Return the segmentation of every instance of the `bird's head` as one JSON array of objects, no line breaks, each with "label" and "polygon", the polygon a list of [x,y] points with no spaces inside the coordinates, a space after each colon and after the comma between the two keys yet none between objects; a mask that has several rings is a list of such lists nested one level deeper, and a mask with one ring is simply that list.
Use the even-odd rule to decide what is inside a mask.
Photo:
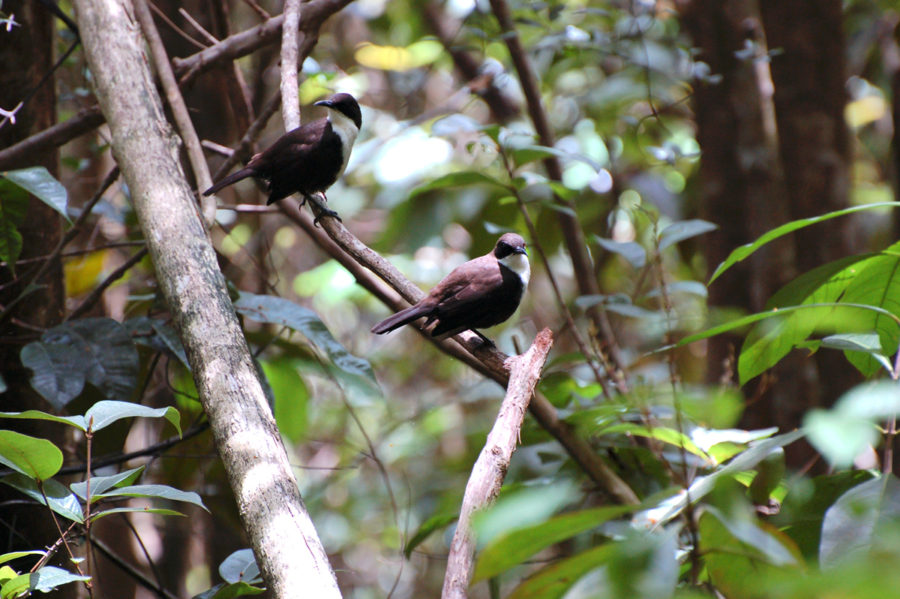
[{"label": "bird's head", "polygon": [[512,255],[519,254],[527,256],[526,242],[521,236],[515,233],[506,233],[499,238],[496,244],[493,252],[496,258],[500,260]]},{"label": "bird's head", "polygon": [[338,93],[324,100],[319,101],[314,104],[317,106],[323,106],[328,109],[344,116],[351,120],[355,125],[358,131],[361,127],[361,111],[358,103],[352,95],[345,93]]}]

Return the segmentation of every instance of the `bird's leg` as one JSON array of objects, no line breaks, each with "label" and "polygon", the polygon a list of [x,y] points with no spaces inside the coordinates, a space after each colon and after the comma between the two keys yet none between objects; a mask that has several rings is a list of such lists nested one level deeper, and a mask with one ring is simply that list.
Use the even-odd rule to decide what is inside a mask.
[{"label": "bird's leg", "polygon": [[[327,198],[323,192],[318,192],[315,194],[305,197],[314,208],[314,214],[318,212],[314,219],[314,225],[317,226],[320,219],[326,217],[336,218],[338,221],[342,221],[337,212],[328,208],[326,204]],[[318,195],[322,195],[322,200],[318,200]]]},{"label": "bird's leg", "polygon": [[479,337],[480,337],[486,347],[495,347],[494,342],[490,339],[477,330],[475,329],[469,329],[474,333]]}]

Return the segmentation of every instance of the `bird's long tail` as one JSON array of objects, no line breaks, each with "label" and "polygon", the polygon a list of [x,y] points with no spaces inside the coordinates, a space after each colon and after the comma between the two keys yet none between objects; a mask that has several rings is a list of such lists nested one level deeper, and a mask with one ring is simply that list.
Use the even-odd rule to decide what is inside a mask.
[{"label": "bird's long tail", "polygon": [[254,169],[248,168],[244,168],[226,177],[215,183],[208,189],[203,192],[204,197],[215,193],[221,189],[238,181],[242,180],[255,174]]},{"label": "bird's long tail", "polygon": [[421,317],[426,315],[426,309],[418,305],[414,305],[399,312],[391,316],[377,324],[370,331],[376,334],[383,334],[392,331]]}]

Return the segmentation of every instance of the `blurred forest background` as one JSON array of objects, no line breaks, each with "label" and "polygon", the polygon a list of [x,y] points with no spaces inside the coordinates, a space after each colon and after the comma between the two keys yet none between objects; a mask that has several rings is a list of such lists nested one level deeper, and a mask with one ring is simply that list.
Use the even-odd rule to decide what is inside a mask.
[{"label": "blurred forest background", "polygon": [[[351,92],[363,107],[363,126],[346,173],[327,195],[346,227],[425,290],[466,259],[488,252],[502,231],[519,231],[528,240],[533,276],[521,308],[509,322],[486,332],[508,355],[523,351],[545,325],[554,331],[555,345],[539,386],[569,433],[588,445],[613,479],[599,479],[529,416],[497,505],[477,523],[482,548],[472,597],[821,597],[871,597],[898,583],[900,485],[892,475],[896,386],[858,387],[868,377],[898,378],[897,214],[898,156],[894,123],[900,112],[900,13],[892,0],[492,0],[311,0],[303,6],[325,22],[304,32],[300,94],[303,122],[324,116],[312,103],[337,91]],[[0,255],[1,410],[82,414],[98,399],[115,399],[180,411],[183,440],[163,419],[126,419],[96,433],[91,451],[103,476],[144,464],[142,480],[198,493],[206,507],[154,497],[153,503],[188,515],[114,514],[92,528],[94,597],[190,597],[222,583],[218,564],[248,544],[143,240],[124,180],[119,177],[68,2],[2,1],[0,109],[16,112],[0,124]],[[270,388],[273,409],[306,503],[346,598],[438,596],[450,539],[469,472],[496,415],[503,389],[409,328],[378,337],[368,330],[391,311],[323,246],[249,180],[223,191],[210,236],[232,292],[277,296],[314,312],[335,339],[243,313],[245,332]],[[278,0],[151,0],[151,10],[213,172],[246,137],[233,166],[283,133],[279,110],[279,33],[211,65],[197,58],[204,48],[267,22],[283,10]],[[42,549],[61,537],[38,493],[27,500],[6,470],[0,496],[4,551]],[[34,357],[88,317],[80,328],[104,363],[134,356],[67,388],[68,373]],[[51,441],[65,453],[64,484],[82,479],[86,438],[62,423],[7,419],[0,427]],[[736,248],[792,221],[796,228],[734,261],[709,285],[711,275]],[[32,167],[45,167],[65,188],[56,207],[24,195],[53,181]],[[333,341],[369,363],[361,372],[341,368]],[[537,109],[515,56],[536,75]],[[853,213],[800,227],[800,220],[846,209]],[[775,307],[789,309],[782,319],[748,317]],[[85,587],[68,583],[57,596],[86,596]],[[10,576],[30,569],[34,558],[15,561]],[[57,381],[52,393],[35,380],[41,373]],[[51,563],[76,570],[60,552]],[[511,22],[497,17],[508,1]],[[74,551],[85,551],[75,527]]]}]

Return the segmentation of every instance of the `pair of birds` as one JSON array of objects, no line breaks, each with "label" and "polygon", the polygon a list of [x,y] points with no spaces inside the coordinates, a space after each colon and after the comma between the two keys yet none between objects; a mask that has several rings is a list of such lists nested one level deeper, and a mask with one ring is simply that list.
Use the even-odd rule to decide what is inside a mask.
[{"label": "pair of birds", "polygon": [[[434,325],[428,333],[435,338],[445,338],[471,329],[487,343],[493,344],[476,329],[493,326],[507,320],[517,309],[529,281],[530,270],[524,238],[514,233],[507,233],[501,236],[490,253],[467,262],[455,269],[437,284],[423,300],[375,325],[371,332],[381,335],[425,316],[424,328]],[[324,193],[343,173],[361,126],[361,112],[358,103],[350,94],[340,93],[314,104],[328,109],[328,116],[299,127],[285,134],[267,149],[253,156],[244,168],[218,181],[202,194],[208,196],[231,184],[249,177],[261,178],[268,183],[269,196],[267,204],[283,199],[294,193],[301,193],[304,204],[312,195]],[[337,217],[337,213],[326,209],[321,216]]]}]

